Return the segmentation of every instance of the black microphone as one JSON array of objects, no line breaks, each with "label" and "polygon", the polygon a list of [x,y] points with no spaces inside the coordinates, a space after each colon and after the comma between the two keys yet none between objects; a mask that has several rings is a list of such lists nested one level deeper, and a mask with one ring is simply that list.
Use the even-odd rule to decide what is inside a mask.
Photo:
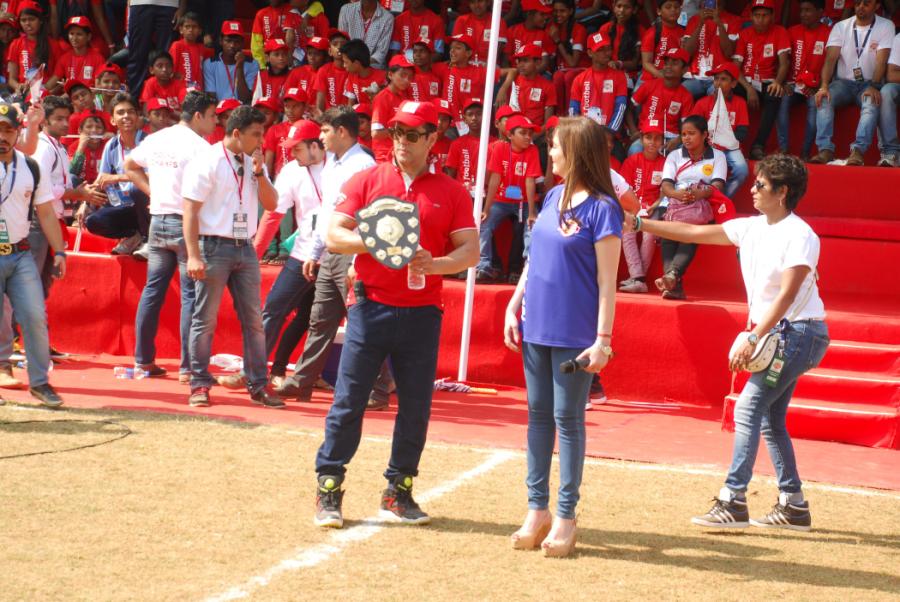
[{"label": "black microphone", "polygon": [[559,367],[561,372],[565,374],[571,374],[580,369],[583,369],[590,364],[590,360],[587,358],[582,358],[578,359],[572,359],[561,363]]}]

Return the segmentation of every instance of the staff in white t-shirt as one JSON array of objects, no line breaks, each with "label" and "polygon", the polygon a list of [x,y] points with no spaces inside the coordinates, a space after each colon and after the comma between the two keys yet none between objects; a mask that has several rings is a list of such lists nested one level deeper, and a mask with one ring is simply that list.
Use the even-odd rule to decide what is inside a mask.
[{"label": "staff in white t-shirt", "polygon": [[[811,523],[809,505],[804,499],[791,440],[785,425],[787,410],[797,381],[803,373],[818,365],[827,350],[829,338],[824,306],[818,292],[816,274],[820,248],[819,238],[809,226],[793,212],[807,189],[807,171],[802,162],[792,155],[770,155],[756,163],[756,182],[752,185],[754,206],[762,215],[731,220],[719,225],[697,225],[649,220],[631,215],[626,216],[626,227],[674,240],[707,244],[734,245],[740,249],[740,264],[749,304],[748,334],[732,355],[729,367],[735,372],[746,367],[762,338],[770,333],[777,339],[777,352],[767,368],[751,374],[734,407],[735,436],[731,468],[713,507],[707,514],[693,518],[692,523],[708,528],[729,528],[754,526],[809,530]],[[770,513],[758,519],[750,520],[745,493],[751,479],[761,433],[764,438],[777,474],[780,495]]]},{"label": "staff in white t-shirt", "polygon": [[879,129],[879,138],[882,145],[879,166],[894,167],[900,165],[900,139],[898,135],[897,119],[900,102],[900,32],[894,37],[887,67],[886,83],[880,90],[882,101],[880,108]]},{"label": "staff in white t-shirt", "polygon": [[181,361],[179,371],[179,382],[189,382],[190,374],[189,334],[195,295],[193,279],[188,277],[186,269],[187,253],[183,236],[183,199],[181,195],[182,179],[186,164],[192,159],[208,150],[210,146],[204,138],[212,133],[216,127],[215,99],[203,92],[191,91],[184,98],[180,123],[152,134],[125,159],[125,172],[133,184],[150,197],[149,211],[151,216],[148,240],[149,247],[147,280],[138,305],[135,326],[135,366],[153,376],[164,376],[167,371],[155,364],[156,354],[155,340],[161,311],[169,285],[176,268],[180,269],[181,305],[180,333],[181,343]]},{"label": "staff in white t-shirt", "polygon": [[814,163],[828,163],[833,160],[835,147],[832,141],[835,108],[856,103],[860,108],[860,117],[856,131],[856,138],[850,146],[850,154],[846,161],[846,165],[859,166],[864,165],[864,155],[872,142],[875,129],[878,123],[881,94],[879,90],[885,75],[895,29],[893,22],[875,14],[881,7],[880,0],[856,0],[854,7],[855,16],[839,22],[832,28],[826,46],[826,56],[822,70],[820,87],[815,96],[818,108],[817,117],[816,145],[819,151],[809,162]]}]

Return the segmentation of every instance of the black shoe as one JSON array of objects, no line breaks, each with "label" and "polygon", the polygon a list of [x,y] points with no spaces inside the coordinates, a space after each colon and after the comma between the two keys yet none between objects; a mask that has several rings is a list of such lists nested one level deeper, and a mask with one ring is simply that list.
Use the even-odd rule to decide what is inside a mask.
[{"label": "black shoe", "polygon": [[202,387],[193,388],[191,391],[188,402],[191,407],[208,407],[210,404],[209,387],[201,386]]},{"label": "black shoe", "polygon": [[343,520],[341,507],[342,505],[343,491],[340,487],[343,481],[343,476],[325,475],[319,475],[316,502],[316,511],[314,522],[318,527],[342,528]]},{"label": "black shoe", "polygon": [[373,390],[369,397],[366,409],[369,410],[382,410],[389,407],[389,403],[390,395],[380,391]]},{"label": "black shoe", "polygon": [[793,504],[789,503],[782,505],[780,501],[775,504],[770,512],[763,517],[756,519],[750,519],[750,524],[757,527],[768,528],[778,528],[802,531],[810,531],[811,527],[811,518],[808,501]]},{"label": "black shoe", "polygon": [[713,507],[704,516],[694,517],[690,520],[693,524],[709,528],[725,529],[728,528],[745,528],[749,526],[749,514],[746,501],[737,499],[727,502],[715,498]]},{"label": "black shoe", "polygon": [[270,408],[280,409],[285,407],[285,402],[269,387],[267,386],[250,395],[251,400],[254,404],[261,405]]},{"label": "black shoe", "polygon": [[29,388],[29,390],[32,396],[40,401],[45,406],[51,408],[56,408],[63,405],[63,400],[53,388],[50,384],[44,384]]},{"label": "black shoe", "polygon": [[430,516],[423,512],[412,496],[413,477],[408,475],[401,475],[392,480],[382,495],[380,517],[385,520],[407,524],[420,525],[429,524],[431,520]]},{"label": "black shoe", "polygon": [[154,363],[142,365],[138,364],[134,367],[138,370],[142,370],[146,372],[146,376],[151,378],[154,377],[162,377],[166,375],[167,371]]},{"label": "black shoe", "polygon": [[68,353],[62,352],[55,349],[51,346],[49,349],[51,360],[59,361],[67,359],[71,356]]},{"label": "black shoe", "polygon": [[300,402],[310,402],[312,393],[311,389],[301,389],[294,379],[289,376],[280,387],[275,387],[274,392],[280,396],[287,398],[294,398]]},{"label": "black shoe", "polygon": [[496,282],[498,276],[494,272],[487,270],[478,270],[476,273],[476,283],[480,283],[484,284]]}]

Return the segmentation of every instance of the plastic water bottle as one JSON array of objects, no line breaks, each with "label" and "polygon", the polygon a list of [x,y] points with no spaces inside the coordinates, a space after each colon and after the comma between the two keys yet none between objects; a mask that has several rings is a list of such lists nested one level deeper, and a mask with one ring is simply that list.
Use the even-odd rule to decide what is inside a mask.
[{"label": "plastic water bottle", "polygon": [[116,366],[118,367],[114,367],[114,377],[118,379],[141,379],[145,378],[149,375],[148,371],[136,369],[132,367]]},{"label": "plastic water bottle", "polygon": [[[410,265],[407,265],[408,276],[407,280],[408,290],[421,290],[425,288],[425,275],[421,273],[413,271]],[[422,248],[419,244],[417,251]]]}]

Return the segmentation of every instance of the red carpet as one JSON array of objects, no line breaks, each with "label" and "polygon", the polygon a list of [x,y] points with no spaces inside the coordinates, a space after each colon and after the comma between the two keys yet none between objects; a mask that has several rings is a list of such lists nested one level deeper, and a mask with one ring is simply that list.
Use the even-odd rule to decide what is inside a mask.
[{"label": "red carpet", "polygon": [[[113,377],[113,366],[127,364],[132,358],[105,356],[85,356],[57,365],[50,377],[66,400],[67,407],[119,410],[144,410],[205,416],[267,424],[293,425],[320,431],[331,395],[317,390],[310,404],[290,403],[286,410],[267,410],[251,404],[246,393],[213,388],[213,406],[200,410],[191,409],[186,402],[188,388],[172,378],[145,380],[118,380]],[[723,474],[730,459],[732,436],[720,429],[718,411],[707,408],[613,400],[588,414],[588,452],[590,456],[709,468]],[[428,441],[492,447],[524,449],[527,412],[522,388],[503,388],[497,396],[438,393],[435,397]],[[804,480],[900,490],[900,455],[894,451],[815,441],[795,441],[802,476]],[[391,436],[395,412],[390,409],[382,412],[368,412],[363,430],[370,435]],[[772,475],[773,471],[766,452],[761,448],[756,474]],[[31,398],[25,391],[4,391],[4,398],[29,403]],[[163,362],[164,367],[177,372],[177,362]]]}]

